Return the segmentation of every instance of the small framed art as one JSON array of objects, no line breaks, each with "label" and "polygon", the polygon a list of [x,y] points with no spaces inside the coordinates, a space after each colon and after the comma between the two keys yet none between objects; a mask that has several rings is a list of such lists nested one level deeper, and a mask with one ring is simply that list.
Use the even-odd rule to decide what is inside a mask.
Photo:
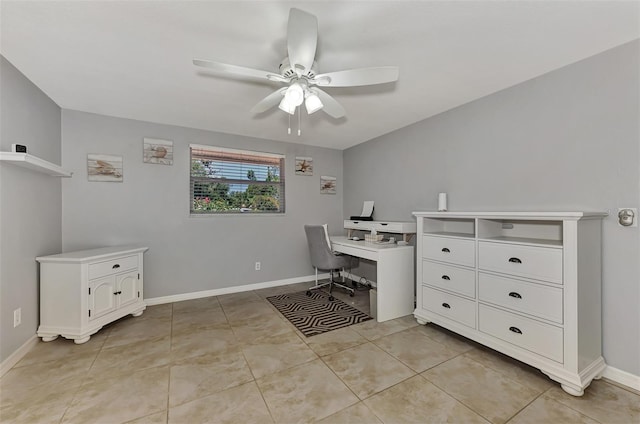
[{"label": "small framed art", "polygon": [[173,141],[169,140],[156,139],[152,138],[144,138],[143,143],[143,162],[147,163],[169,165],[173,165]]},{"label": "small framed art", "polygon": [[121,156],[98,154],[88,154],[87,159],[88,181],[101,182],[123,182],[123,157]]},{"label": "small framed art", "polygon": [[321,176],[320,179],[321,184],[320,185],[320,193],[323,194],[336,194],[336,177],[328,176]]},{"label": "small framed art", "polygon": [[313,159],[310,157],[295,157],[295,175],[313,176]]}]

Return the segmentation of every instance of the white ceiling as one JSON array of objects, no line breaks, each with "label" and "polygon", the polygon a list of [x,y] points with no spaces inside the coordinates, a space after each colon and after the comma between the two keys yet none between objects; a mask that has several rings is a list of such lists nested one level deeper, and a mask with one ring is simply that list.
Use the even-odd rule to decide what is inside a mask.
[{"label": "white ceiling", "polygon": [[[640,37],[640,2],[629,1],[296,1],[7,1],[0,2],[0,52],[62,108],[201,129],[342,149],[349,147]],[[256,117],[249,112],[252,106],[280,85],[216,77],[205,69],[192,66],[193,57],[277,72],[278,63],[286,56],[286,31],[289,8],[297,7],[317,16],[319,24],[318,72],[328,72],[370,66],[398,65],[401,77],[397,83],[366,87],[325,89],[346,108],[346,118],[335,120],[322,112],[302,116],[302,136],[296,136],[297,119],[292,120],[292,135],[287,135],[288,115],[276,108]]]}]

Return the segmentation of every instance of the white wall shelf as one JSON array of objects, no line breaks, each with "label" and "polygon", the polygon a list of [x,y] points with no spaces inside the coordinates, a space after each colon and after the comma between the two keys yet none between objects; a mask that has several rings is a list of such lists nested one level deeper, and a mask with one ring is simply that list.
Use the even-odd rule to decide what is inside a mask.
[{"label": "white wall shelf", "polygon": [[0,152],[0,161],[9,164],[11,164],[27,168],[34,171],[45,173],[52,176],[61,177],[71,177],[72,173],[55,164],[26,153],[4,152]]}]

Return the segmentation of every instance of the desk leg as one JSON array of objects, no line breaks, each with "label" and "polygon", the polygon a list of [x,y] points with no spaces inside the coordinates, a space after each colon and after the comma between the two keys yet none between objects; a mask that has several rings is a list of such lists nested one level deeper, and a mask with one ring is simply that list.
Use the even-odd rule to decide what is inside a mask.
[{"label": "desk leg", "polygon": [[377,321],[381,322],[413,314],[415,309],[414,304],[415,281],[414,276],[414,249],[389,249],[380,251],[377,263]]}]

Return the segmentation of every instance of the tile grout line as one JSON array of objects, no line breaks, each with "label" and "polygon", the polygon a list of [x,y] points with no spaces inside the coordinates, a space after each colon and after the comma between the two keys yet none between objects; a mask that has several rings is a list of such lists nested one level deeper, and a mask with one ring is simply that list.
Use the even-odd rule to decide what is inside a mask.
[{"label": "tile grout line", "polygon": [[[477,411],[471,406],[462,400],[458,398],[451,393],[446,390],[435,382],[431,380],[425,375],[423,374],[427,371],[424,372],[419,374],[419,375],[432,384],[448,396],[452,398],[467,408],[474,413],[478,415],[487,421],[487,422],[491,423],[493,422],[490,418],[486,417],[481,413]],[[440,365],[453,360],[467,352],[463,352],[458,355],[443,362]]]},{"label": "tile grout line", "polygon": [[168,383],[167,388],[166,411],[166,421],[168,424],[169,418],[170,401],[171,385],[171,374],[173,363],[172,345],[174,332],[173,328],[174,322],[173,324],[174,318],[174,306],[175,302],[171,302],[171,313],[169,346],[169,356],[170,362],[168,366]]},{"label": "tile grout line", "polygon": [[[347,389],[348,390],[353,394],[358,401],[353,404],[349,405],[342,409],[338,411],[334,412],[334,414],[328,415],[330,416],[338,413],[362,401],[357,394],[353,391],[349,385],[340,378],[335,372],[326,362],[323,358],[319,356],[319,359],[323,364]],[[323,419],[329,417],[327,416],[322,418]]]},{"label": "tile grout line", "polygon": [[[587,417],[592,420],[598,422],[596,423],[601,423],[601,421],[585,413],[574,408],[573,407],[553,398],[554,397],[548,396],[547,396],[549,400],[553,401],[579,414],[579,415]],[[551,391],[555,386],[552,386],[543,393],[542,395],[547,394],[547,392]],[[609,383],[604,382],[608,385]],[[569,396],[573,396],[568,394],[567,394]],[[559,384],[561,383],[556,383]]]},{"label": "tile grout line", "polygon": [[260,387],[258,383],[255,375],[253,370],[248,361],[244,352],[242,345],[237,338],[238,337],[229,320],[224,308],[218,299],[216,299],[222,310],[232,331],[237,340],[239,345],[238,347],[244,361],[253,379],[252,381],[255,385],[262,399],[272,421],[272,422],[277,424],[272,411],[268,404]]},{"label": "tile grout line", "polygon": [[[74,401],[75,401],[81,390],[87,382],[81,383],[75,391],[71,400],[65,409],[63,413],[60,418],[59,423],[62,423],[65,417],[69,410],[72,406]],[[84,378],[88,378],[88,376],[99,355],[102,351],[109,335],[105,336],[105,340],[97,351],[96,355],[91,364],[88,368],[84,377]]]},{"label": "tile grout line", "polygon": [[507,420],[506,418],[505,424],[506,424],[510,421],[527,408],[543,395],[546,391],[543,391],[521,408],[513,413]]}]

